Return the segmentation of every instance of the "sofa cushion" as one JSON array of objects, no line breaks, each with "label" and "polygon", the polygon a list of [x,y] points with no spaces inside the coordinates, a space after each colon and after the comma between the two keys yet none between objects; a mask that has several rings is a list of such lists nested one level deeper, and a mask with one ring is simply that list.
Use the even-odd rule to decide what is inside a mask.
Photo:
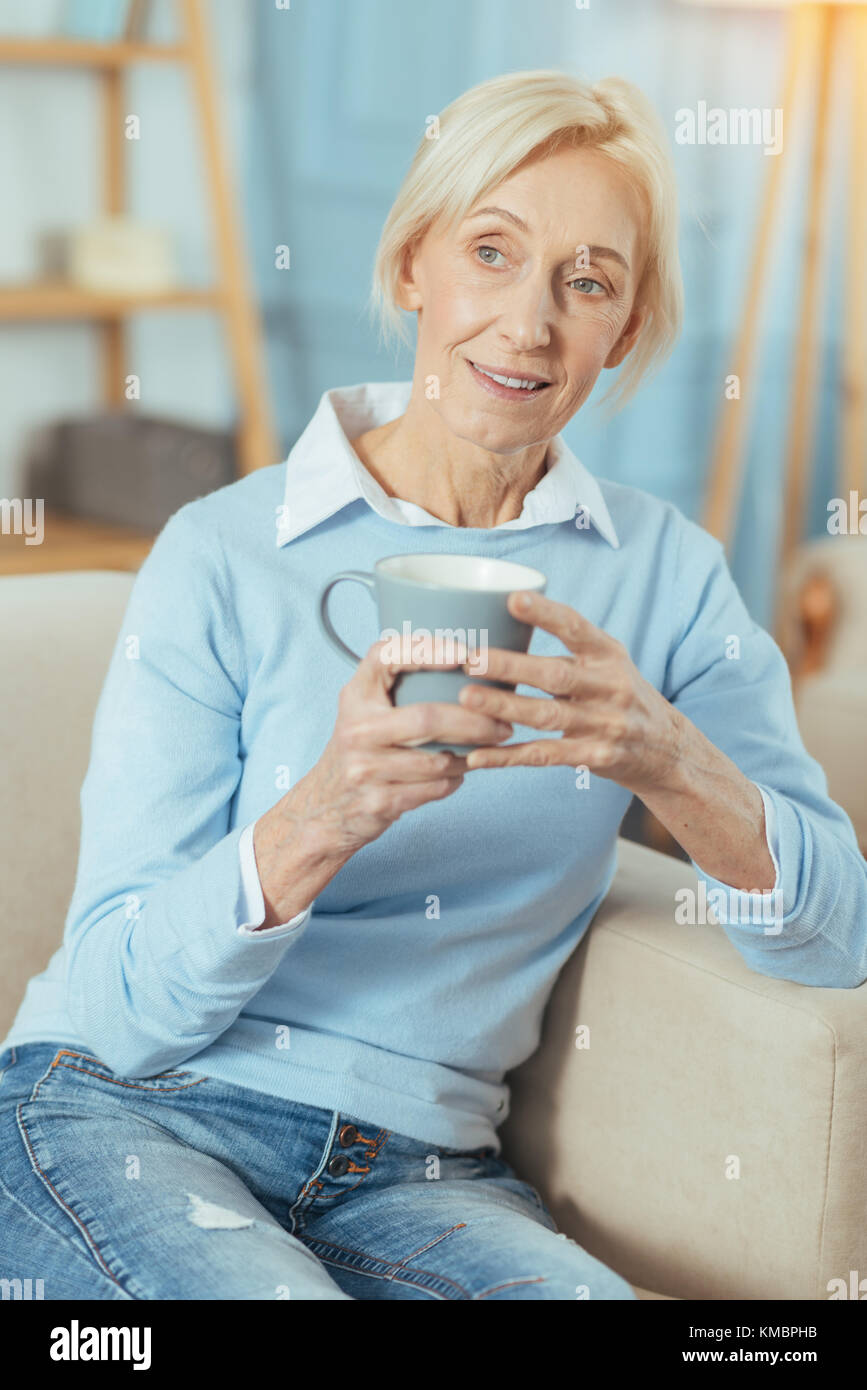
[{"label": "sofa cushion", "polygon": [[80,830],[79,794],[89,757],[91,729],[96,704],[134,577],[131,573],[85,572],[0,577],[0,701],[5,723],[4,775],[0,784],[0,843],[4,847],[3,920],[0,936],[0,1030],[7,1031],[31,975],[41,970],[59,943],[74,883]]}]

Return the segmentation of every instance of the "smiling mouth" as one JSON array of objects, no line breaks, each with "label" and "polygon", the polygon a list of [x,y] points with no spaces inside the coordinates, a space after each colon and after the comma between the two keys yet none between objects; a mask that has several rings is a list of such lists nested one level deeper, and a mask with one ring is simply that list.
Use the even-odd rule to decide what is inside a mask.
[{"label": "smiling mouth", "polygon": [[516,399],[528,400],[537,397],[552,384],[534,373],[524,376],[512,375],[507,371],[476,363],[469,359],[465,359],[479,384],[486,390],[502,399]]}]

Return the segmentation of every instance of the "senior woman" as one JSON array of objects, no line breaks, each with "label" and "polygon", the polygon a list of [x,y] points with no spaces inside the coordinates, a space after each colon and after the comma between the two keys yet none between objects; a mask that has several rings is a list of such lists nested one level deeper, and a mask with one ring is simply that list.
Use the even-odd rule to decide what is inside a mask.
[{"label": "senior woman", "polygon": [[[681,313],[675,186],[661,128],[641,93],[620,79],[589,85],[556,72],[524,72],[488,81],[456,100],[421,144],[382,233],[374,280],[387,318],[414,313],[418,346],[412,383],[330,390],[287,460],[184,507],[167,524],[138,575],[98,709],[83,802],[82,854],[63,947],[30,986],[2,1052],[2,1266],[43,1272],[46,1296],[121,1299],[632,1299],[629,1284],[559,1232],[537,1193],[502,1161],[497,1130],[509,1110],[505,1075],[535,1050],[550,988],[611,885],[619,824],[634,793],[670,828],[708,886],[756,908],[719,924],[755,971],[813,985],[855,987],[867,977],[867,874],[850,824],[799,740],[783,656],[745,611],[717,542],[651,494],[594,480],[559,437],[604,370],[625,363],[618,385],[625,399],[676,339]],[[316,627],[317,593],[337,568],[426,553],[519,560],[547,574],[547,594],[512,595],[512,614],[535,627],[528,654],[489,650],[487,676],[519,688],[465,688],[459,704],[392,704],[397,669],[371,639],[371,611],[345,595],[335,625],[366,655],[351,679]],[[425,740],[478,745],[467,757],[418,747]]]}]

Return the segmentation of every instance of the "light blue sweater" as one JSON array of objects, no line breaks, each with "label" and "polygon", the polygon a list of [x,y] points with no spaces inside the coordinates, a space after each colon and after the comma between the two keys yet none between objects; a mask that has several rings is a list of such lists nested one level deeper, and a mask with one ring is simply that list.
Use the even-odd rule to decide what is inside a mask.
[{"label": "light blue sweater", "polygon": [[[752,970],[810,985],[853,987],[867,979],[867,871],[847,816],[827,796],[824,773],[805,752],[797,731],[786,664],[770,637],[749,619],[718,544],[670,505],[638,490],[600,483],[621,547],[569,522],[504,530],[400,525],[357,499],[283,546],[274,546],[274,519],[283,501],[284,465],[268,468],[183,508],[165,527],[137,578],[101,698],[83,799],[83,846],[63,946],[31,984],[5,1045],[49,1039],[91,1051],[122,1076],[148,1076],[182,1064],[238,1084],[362,1117],[376,1125],[451,1148],[493,1144],[509,1105],[504,1075],[535,1050],[548,993],[612,882],[618,829],[631,795],[598,776],[583,788],[571,767],[470,772],[456,795],[407,814],[352,858],[318,897],[310,919],[264,937],[239,934],[245,904],[238,845],[240,833],[315,764],[333,730],[338,692],[350,672],[319,634],[315,604],[321,583],[344,566],[367,570],[383,554],[416,550],[509,557],[546,572],[549,596],[572,605],[624,643],[637,667],[763,790],[775,808],[784,914],[779,930],[753,923],[721,925]],[[365,591],[345,584],[334,593],[334,624],[353,648],[363,650],[377,637],[375,611]],[[537,630],[530,650],[543,654],[562,650],[555,638]]]}]

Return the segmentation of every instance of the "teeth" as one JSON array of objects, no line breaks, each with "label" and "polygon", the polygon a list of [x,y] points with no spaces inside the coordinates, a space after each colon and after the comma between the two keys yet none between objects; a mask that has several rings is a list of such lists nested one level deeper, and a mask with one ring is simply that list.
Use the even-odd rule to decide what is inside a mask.
[{"label": "teeth", "polygon": [[534,390],[545,383],[507,377],[487,371],[474,363],[474,365],[478,371],[499,383],[514,389],[519,389]]}]

